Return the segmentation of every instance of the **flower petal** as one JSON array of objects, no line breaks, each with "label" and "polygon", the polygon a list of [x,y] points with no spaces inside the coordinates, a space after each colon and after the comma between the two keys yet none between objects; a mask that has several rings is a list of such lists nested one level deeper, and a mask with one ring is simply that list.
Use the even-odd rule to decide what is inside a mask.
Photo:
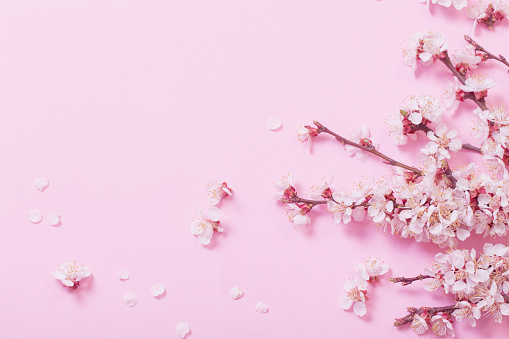
[{"label": "flower petal", "polygon": [[233,287],[230,293],[230,295],[232,298],[232,299],[236,300],[240,299],[243,295],[244,293],[241,287],[240,286],[237,286]]},{"label": "flower petal", "polygon": [[355,314],[358,316],[363,316],[367,313],[366,306],[363,302],[356,302],[354,305],[353,309]]},{"label": "flower petal", "polygon": [[29,211],[28,215],[30,222],[34,223],[38,223],[41,222],[42,218],[42,213],[40,210],[36,209]]},{"label": "flower petal", "polygon": [[276,117],[272,117],[268,119],[267,125],[269,129],[274,131],[280,128],[282,124],[280,120]]},{"label": "flower petal", "polygon": [[123,299],[126,305],[130,307],[134,307],[137,303],[138,300],[136,295],[133,291],[129,291],[131,292],[127,292],[124,296]]},{"label": "flower petal", "polygon": [[155,283],[151,288],[151,294],[155,297],[161,296],[165,291],[165,287],[164,285],[160,283]]},{"label": "flower petal", "polygon": [[42,192],[43,191],[49,186],[49,180],[45,178],[39,178],[34,181],[34,184],[38,190]]},{"label": "flower petal", "polygon": [[188,333],[190,332],[190,328],[188,324],[184,322],[181,322],[177,324],[176,329],[176,333],[179,338],[185,338]]},{"label": "flower petal", "polygon": [[255,311],[259,314],[268,312],[268,307],[262,302],[258,302],[255,307]]}]

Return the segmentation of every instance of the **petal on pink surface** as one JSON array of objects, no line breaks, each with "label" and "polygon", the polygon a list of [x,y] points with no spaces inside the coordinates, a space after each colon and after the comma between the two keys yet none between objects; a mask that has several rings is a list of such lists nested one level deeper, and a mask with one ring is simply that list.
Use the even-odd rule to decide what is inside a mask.
[{"label": "petal on pink surface", "polygon": [[184,322],[181,322],[177,324],[176,329],[176,333],[179,338],[185,338],[188,333],[190,332],[190,328],[188,324]]},{"label": "petal on pink surface", "polygon": [[28,215],[29,221],[33,223],[38,223],[42,221],[42,213],[40,210],[36,209],[32,210],[28,213]]}]

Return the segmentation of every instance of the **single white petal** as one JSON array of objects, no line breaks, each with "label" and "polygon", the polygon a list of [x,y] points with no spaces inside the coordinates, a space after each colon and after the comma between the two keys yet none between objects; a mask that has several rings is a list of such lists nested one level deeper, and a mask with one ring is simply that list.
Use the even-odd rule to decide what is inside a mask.
[{"label": "single white petal", "polygon": [[38,190],[42,192],[43,191],[49,186],[49,180],[45,178],[39,178],[34,181],[34,184]]},{"label": "single white petal", "polygon": [[353,304],[353,300],[346,297],[348,296],[344,295],[339,298],[339,305],[342,309],[346,310],[350,308],[351,308],[352,304]]},{"label": "single white petal", "polygon": [[50,214],[48,218],[49,222],[52,226],[58,226],[60,223],[60,217],[61,217],[59,213],[55,212],[54,212]]},{"label": "single white petal", "polygon": [[118,274],[119,279],[122,280],[128,280],[129,278],[129,273],[125,270],[121,270]]},{"label": "single white petal", "polygon": [[220,216],[220,212],[218,208],[214,206],[212,206],[209,208],[208,215],[211,221],[219,221]]},{"label": "single white petal", "polygon": [[240,286],[236,286],[234,287],[233,287],[230,293],[230,296],[235,300],[237,300],[241,298],[244,294],[244,293],[241,287]]},{"label": "single white petal", "polygon": [[212,236],[213,235],[207,235],[201,234],[199,235],[198,236],[198,241],[203,245],[208,245],[210,243]]},{"label": "single white petal", "polygon": [[51,273],[54,278],[60,280],[66,279],[66,275],[63,272],[59,271],[54,271]]},{"label": "single white petal", "polygon": [[301,226],[307,225],[310,221],[309,216],[307,215],[298,214],[294,217],[293,222],[295,224]]},{"label": "single white petal", "polygon": [[42,218],[42,213],[40,210],[36,209],[29,211],[28,215],[30,222],[34,223],[38,223],[41,222]]},{"label": "single white petal", "polygon": [[500,310],[502,315],[507,315],[505,316],[509,315],[509,304],[507,303],[502,303],[504,304],[500,305]]},{"label": "single white petal", "polygon": [[136,294],[132,291],[130,291],[125,294],[123,298],[124,301],[127,306],[132,307],[136,305],[138,300]]},{"label": "single white petal", "polygon": [[161,295],[165,292],[165,287],[164,285],[160,283],[155,283],[151,288],[151,294],[155,297],[157,297]]},{"label": "single white petal", "polygon": [[179,338],[185,338],[188,333],[190,332],[190,328],[188,324],[184,322],[181,322],[177,324],[176,329],[176,333]]},{"label": "single white petal", "polygon": [[259,314],[268,312],[268,307],[262,302],[258,302],[255,307],[255,311]]},{"label": "single white petal", "polygon": [[422,115],[418,113],[411,113],[408,118],[414,125],[419,125],[422,121]]},{"label": "single white petal", "polygon": [[366,306],[364,303],[359,301],[355,303],[353,309],[355,314],[360,317],[365,315],[367,313]]},{"label": "single white petal", "polygon": [[276,117],[272,117],[268,119],[267,125],[269,129],[274,131],[281,127],[282,124],[280,120]]}]

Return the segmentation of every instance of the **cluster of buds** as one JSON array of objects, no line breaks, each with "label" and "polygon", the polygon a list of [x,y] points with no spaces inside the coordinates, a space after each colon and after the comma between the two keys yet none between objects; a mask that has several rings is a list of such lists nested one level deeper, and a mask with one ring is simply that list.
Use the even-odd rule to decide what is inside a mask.
[{"label": "cluster of buds", "polygon": [[[458,322],[466,319],[472,327],[476,327],[476,321],[482,315],[492,317],[496,323],[501,323],[503,316],[509,316],[509,247],[502,244],[492,244],[486,243],[481,254],[477,256],[475,250],[464,250],[456,249],[437,254],[430,268],[425,269],[425,273],[413,278],[397,277],[389,280],[407,285],[415,281],[431,280],[425,284],[425,289],[430,292],[434,291],[440,288],[447,294],[451,294],[454,298],[455,304],[449,306],[437,307],[408,308],[409,315],[402,318],[396,319],[395,326],[400,326],[410,323],[412,328],[416,333],[421,334],[430,329],[436,334],[442,336],[448,334],[455,336],[451,323],[453,319]],[[440,326],[435,325],[440,320]]]}]

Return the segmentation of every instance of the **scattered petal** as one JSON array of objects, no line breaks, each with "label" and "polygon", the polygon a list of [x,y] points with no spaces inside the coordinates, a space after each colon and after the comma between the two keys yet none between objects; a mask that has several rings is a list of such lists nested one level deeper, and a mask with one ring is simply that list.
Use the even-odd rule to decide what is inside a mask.
[{"label": "scattered petal", "polygon": [[190,329],[188,324],[184,322],[181,322],[177,324],[176,329],[176,333],[179,338],[185,338],[185,336],[189,333]]},{"label": "scattered petal", "polygon": [[49,186],[49,180],[44,178],[39,178],[34,181],[34,184],[38,190],[42,192],[43,191]]},{"label": "scattered petal", "polygon": [[267,124],[269,129],[274,131],[280,128],[282,124],[280,120],[276,117],[271,117],[270,119],[269,117]]},{"label": "scattered petal", "polygon": [[268,307],[262,302],[258,302],[255,307],[255,311],[259,314],[268,312]]},{"label": "scattered petal", "polygon": [[129,273],[125,270],[121,270],[118,274],[119,279],[122,280],[128,280],[129,278]]},{"label": "scattered petal", "polygon": [[32,210],[28,214],[30,222],[34,223],[38,223],[41,222],[42,218],[42,213],[40,210],[36,209]]},{"label": "scattered petal", "polygon": [[60,214],[56,212],[54,212],[49,215],[49,223],[53,226],[58,226],[60,223]]},{"label": "scattered petal", "polygon": [[157,297],[161,295],[165,292],[165,287],[164,285],[160,283],[155,283],[151,288],[151,294],[155,297]]},{"label": "scattered petal", "polygon": [[236,286],[234,287],[233,287],[230,293],[231,297],[235,300],[237,300],[241,298],[242,297],[244,293],[241,287],[237,286]]},{"label": "scattered petal", "polygon": [[126,305],[130,307],[132,307],[136,305],[138,300],[136,294],[132,291],[129,292],[125,294],[123,299]]}]

